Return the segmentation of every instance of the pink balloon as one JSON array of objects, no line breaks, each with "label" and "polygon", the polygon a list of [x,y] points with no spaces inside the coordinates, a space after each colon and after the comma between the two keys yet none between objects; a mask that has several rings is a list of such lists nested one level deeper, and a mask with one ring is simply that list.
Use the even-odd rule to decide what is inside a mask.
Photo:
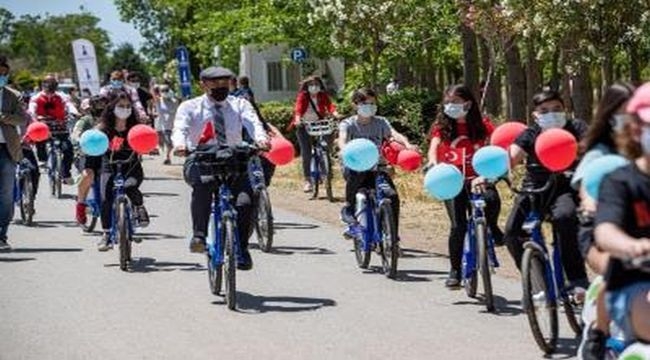
[{"label": "pink balloon", "polygon": [[279,166],[288,164],[294,159],[295,155],[295,150],[293,145],[290,141],[285,138],[280,136],[272,137],[270,142],[271,148],[266,154],[265,152],[265,157],[274,164]]},{"label": "pink balloon", "polygon": [[495,129],[491,136],[491,144],[501,147],[507,150],[508,148],[516,139],[527,127],[526,125],[520,122],[516,121],[511,121],[502,124]]}]

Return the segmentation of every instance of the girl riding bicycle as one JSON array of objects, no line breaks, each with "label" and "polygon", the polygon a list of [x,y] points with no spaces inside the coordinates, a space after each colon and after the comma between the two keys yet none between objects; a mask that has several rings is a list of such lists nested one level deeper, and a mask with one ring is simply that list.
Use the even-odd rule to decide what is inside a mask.
[{"label": "girl riding bicycle", "polygon": [[[338,144],[340,149],[344,148],[347,142],[361,138],[369,139],[376,144],[379,149],[385,141],[394,140],[410,149],[417,149],[416,145],[412,145],[406,137],[398,132],[392,127],[387,119],[376,115],[377,107],[377,96],[374,90],[366,88],[354,91],[351,100],[354,107],[357,111],[357,115],[352,116],[342,121],[339,126],[339,133]],[[344,170],[346,202],[342,210],[341,217],[343,221],[349,224],[355,222],[354,209],[357,193],[361,188],[374,189],[376,171],[357,172],[346,168]],[[386,177],[394,195],[389,196],[396,221],[396,233],[399,234],[399,215],[400,203],[399,196],[391,179]],[[382,158],[379,163],[384,166],[387,162]]]},{"label": "girl riding bicycle", "polygon": [[106,251],[112,248],[109,237],[109,231],[111,227],[111,217],[114,193],[113,184],[116,166],[110,164],[110,160],[131,160],[128,164],[122,166],[124,178],[128,181],[132,177],[136,182],[135,186],[127,187],[125,191],[135,209],[135,213],[141,227],[148,225],[149,219],[148,213],[143,205],[143,196],[139,188],[144,178],[143,169],[138,156],[133,151],[126,140],[129,130],[139,123],[133,110],[133,102],[128,94],[120,92],[110,102],[100,118],[97,128],[105,133],[109,140],[109,150],[101,157],[87,157],[85,169],[101,169],[101,187],[102,199],[101,220],[104,233],[102,239],[98,245],[98,251]]},{"label": "girl riding bicycle", "polygon": [[[445,93],[442,106],[443,111],[439,113],[438,118],[431,131],[430,136],[431,140],[428,153],[428,168],[442,162],[456,165],[466,176],[466,183],[463,191],[453,199],[445,201],[445,205],[451,224],[448,245],[451,267],[448,278],[444,284],[448,287],[458,287],[461,283],[461,268],[464,238],[468,227],[468,213],[470,209],[470,203],[471,181],[477,176],[471,165],[472,156],[480,148],[485,146],[494,128],[489,119],[481,117],[479,107],[470,89],[465,85],[460,84],[449,87]],[[496,244],[503,244],[503,233],[499,228],[497,222],[500,209],[500,198],[495,186],[487,185],[484,191],[486,203],[486,213],[488,225]]]}]

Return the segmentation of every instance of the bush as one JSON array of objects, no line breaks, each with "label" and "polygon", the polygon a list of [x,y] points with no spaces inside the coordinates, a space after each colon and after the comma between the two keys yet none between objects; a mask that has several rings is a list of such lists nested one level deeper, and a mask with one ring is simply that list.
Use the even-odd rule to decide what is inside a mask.
[{"label": "bush", "polygon": [[279,129],[285,137],[297,145],[295,132],[295,128],[288,132],[288,127],[292,120],[293,116],[293,102],[282,102],[272,101],[270,102],[266,102],[259,104],[259,108],[262,115],[267,121]]},{"label": "bush", "polygon": [[378,114],[387,117],[395,129],[409,138],[412,143],[426,147],[428,140],[427,134],[432,124],[435,119],[437,107],[441,100],[441,93],[413,89],[415,88],[405,88],[394,94],[380,95],[378,101]]}]

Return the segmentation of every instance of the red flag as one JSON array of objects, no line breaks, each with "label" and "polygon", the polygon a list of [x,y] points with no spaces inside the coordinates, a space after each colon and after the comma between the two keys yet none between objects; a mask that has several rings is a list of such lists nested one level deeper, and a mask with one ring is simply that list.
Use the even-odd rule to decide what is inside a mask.
[{"label": "red flag", "polygon": [[203,144],[214,138],[216,134],[214,130],[214,128],[212,124],[212,121],[210,121],[205,124],[201,136],[199,140],[199,144]]},{"label": "red flag", "polygon": [[110,146],[109,147],[111,151],[116,151],[120,150],[124,142],[124,138],[116,136],[111,140]]}]

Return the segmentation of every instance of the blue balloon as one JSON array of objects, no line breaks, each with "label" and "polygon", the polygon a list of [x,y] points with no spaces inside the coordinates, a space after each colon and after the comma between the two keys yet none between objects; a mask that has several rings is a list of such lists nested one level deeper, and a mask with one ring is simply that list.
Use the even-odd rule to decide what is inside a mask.
[{"label": "blue balloon", "polygon": [[509,168],[509,157],[506,150],[497,146],[485,146],[477,151],[473,156],[472,165],[477,174],[488,179],[496,179],[507,173]]},{"label": "blue balloon", "polygon": [[109,144],[108,136],[99,130],[95,129],[91,129],[84,132],[80,138],[80,146],[83,153],[90,156],[98,156],[103,155],[107,151]]},{"label": "blue balloon", "polygon": [[358,172],[367,171],[373,168],[379,162],[379,151],[377,145],[368,139],[362,138],[355,139],[347,143],[343,149],[342,153],[343,163],[345,167]]},{"label": "blue balloon", "polygon": [[619,155],[605,155],[589,163],[585,168],[582,183],[586,190],[588,196],[594,199],[598,199],[599,189],[601,182],[606,175],[623,166],[627,165],[630,162],[625,158]]},{"label": "blue balloon", "polygon": [[463,175],[457,167],[449,164],[441,163],[428,170],[424,179],[424,187],[428,194],[439,200],[448,200],[457,196],[462,190],[464,183],[464,179]]}]

